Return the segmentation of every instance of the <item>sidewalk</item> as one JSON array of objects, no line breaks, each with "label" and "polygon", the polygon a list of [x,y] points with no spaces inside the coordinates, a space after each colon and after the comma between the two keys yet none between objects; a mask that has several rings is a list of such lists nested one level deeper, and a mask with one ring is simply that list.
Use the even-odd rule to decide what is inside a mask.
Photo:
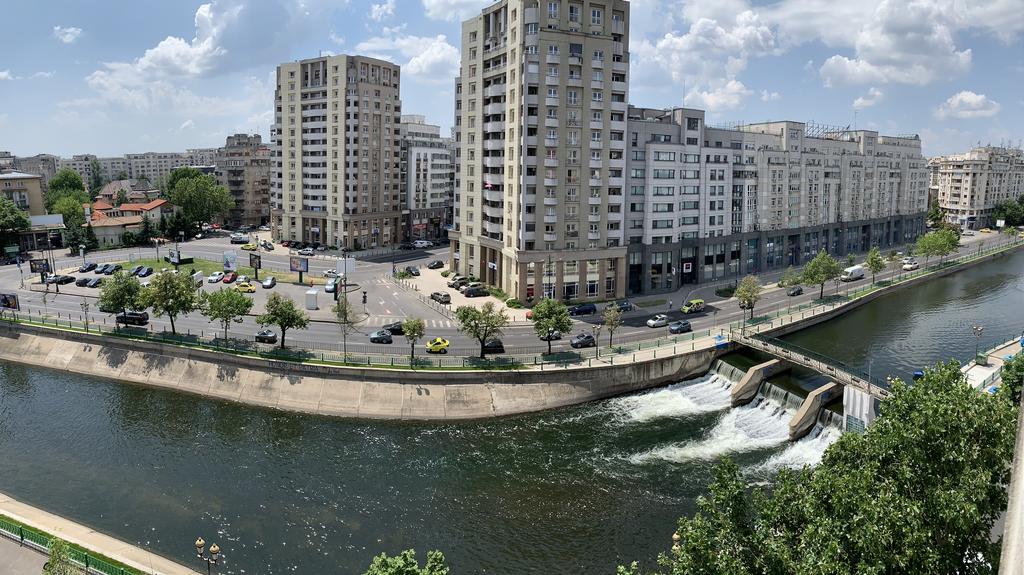
[{"label": "sidewalk", "polygon": [[28,548],[8,539],[0,537],[0,575],[39,575],[46,560],[46,555]]}]

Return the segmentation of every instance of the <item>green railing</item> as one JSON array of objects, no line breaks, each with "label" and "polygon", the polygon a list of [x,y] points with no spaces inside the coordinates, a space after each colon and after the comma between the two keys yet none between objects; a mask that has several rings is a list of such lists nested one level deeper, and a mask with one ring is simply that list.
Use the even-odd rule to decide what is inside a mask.
[{"label": "green railing", "polygon": [[868,374],[825,355],[783,340],[758,334],[754,334],[746,337],[802,356],[832,368],[838,371],[842,371],[863,381],[888,391],[888,383],[882,379],[872,378]]},{"label": "green railing", "polygon": [[[74,544],[69,544],[71,558],[74,563],[85,569],[87,573],[110,575],[144,575],[140,571],[117,563],[97,554],[89,552]],[[44,553],[48,552],[53,537],[41,531],[20,524],[0,515],[0,535],[15,541],[22,545],[32,547]]]}]

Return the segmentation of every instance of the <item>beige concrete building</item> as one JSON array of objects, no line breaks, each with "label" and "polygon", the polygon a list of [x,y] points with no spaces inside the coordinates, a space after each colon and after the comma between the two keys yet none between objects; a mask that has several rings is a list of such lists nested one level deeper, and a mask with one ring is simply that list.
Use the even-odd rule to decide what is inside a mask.
[{"label": "beige concrete building", "polygon": [[451,220],[451,200],[454,171],[450,138],[441,138],[439,126],[426,123],[423,115],[402,115],[400,125],[401,147],[401,176],[404,199],[403,208],[406,218],[406,237],[410,239],[436,239],[442,237],[442,232]]},{"label": "beige concrete building", "polygon": [[14,165],[15,169],[21,172],[40,175],[42,178],[42,185],[44,192],[48,189],[49,182],[55,176],[59,166],[60,158],[56,156],[48,154],[40,154],[30,157],[19,157],[15,159]]},{"label": "beige concrete building", "polygon": [[402,234],[402,190],[400,184],[400,151],[399,128],[401,111],[399,67],[386,61],[360,56],[339,55],[296,61],[278,66],[275,96],[275,123],[271,129],[272,149],[271,168],[272,234],[276,238],[345,246],[355,249],[388,245],[400,241]]},{"label": "beige concrete building", "polygon": [[14,171],[0,171],[0,195],[11,201],[20,209],[26,211],[32,216],[46,215],[46,212],[42,188],[42,176],[35,174],[30,174]]},{"label": "beige concrete building", "polygon": [[68,168],[79,174],[88,187],[93,173],[93,161],[95,160],[99,166],[102,181],[110,181],[117,180],[120,174],[126,175],[131,178],[132,174],[130,161],[124,157],[100,157],[90,154],[73,155],[71,159],[61,158],[58,165],[58,169]]},{"label": "beige concrete building", "polygon": [[931,183],[947,221],[967,229],[976,229],[996,225],[991,216],[994,206],[1004,200],[1015,200],[1024,194],[1024,152],[1019,148],[1008,148],[987,146],[975,148],[966,153],[932,158]]},{"label": "beige concrete building", "polygon": [[268,223],[270,214],[270,148],[263,144],[259,134],[237,134],[227,137],[225,147],[219,149],[214,159],[216,168],[215,175],[219,184],[225,186],[235,200],[235,206],[223,222],[234,228],[242,226],[256,227]]},{"label": "beige concrete building", "polygon": [[623,0],[500,0],[462,24],[461,99],[457,106],[461,150],[456,229],[451,232],[453,264],[460,273],[476,276],[524,301],[546,295],[574,299],[603,299],[625,295],[625,249],[620,213],[613,217],[610,207],[623,205],[629,65],[628,41],[629,3]]}]

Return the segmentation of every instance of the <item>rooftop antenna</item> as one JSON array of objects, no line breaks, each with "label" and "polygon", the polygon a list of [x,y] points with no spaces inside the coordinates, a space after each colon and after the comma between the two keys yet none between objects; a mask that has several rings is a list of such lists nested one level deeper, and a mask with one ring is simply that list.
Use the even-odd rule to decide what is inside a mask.
[{"label": "rooftop antenna", "polygon": [[853,123],[854,130],[857,130],[857,125],[858,125],[857,121],[858,115],[858,110],[854,110],[854,125]]}]

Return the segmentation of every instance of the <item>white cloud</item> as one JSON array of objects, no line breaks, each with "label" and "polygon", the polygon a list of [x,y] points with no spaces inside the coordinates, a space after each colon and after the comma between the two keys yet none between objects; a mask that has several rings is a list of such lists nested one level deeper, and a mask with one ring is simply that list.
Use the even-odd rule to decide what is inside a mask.
[{"label": "white cloud", "polygon": [[385,28],[381,36],[369,38],[356,45],[355,52],[375,54],[384,59],[393,60],[391,53],[397,53],[408,60],[404,62],[398,62],[402,67],[402,73],[433,82],[451,83],[458,70],[460,55],[458,49],[448,43],[445,35],[430,37],[407,35],[403,33],[404,27]]},{"label": "white cloud", "polygon": [[63,43],[68,44],[75,42],[82,33],[82,29],[77,27],[63,27],[58,25],[53,27],[53,36]]},{"label": "white cloud", "polygon": [[194,121],[191,119],[187,119],[176,129],[179,133],[187,130],[194,129],[195,125]]},{"label": "white cloud", "polygon": [[860,110],[874,105],[880,102],[884,97],[884,93],[880,90],[872,86],[865,95],[857,97],[852,104],[854,109]]},{"label": "white cloud", "polygon": [[33,74],[29,77],[30,79],[45,78],[52,78],[57,73],[54,71],[41,71]]},{"label": "white cloud", "polygon": [[460,21],[480,12],[480,10],[493,2],[493,0],[422,0],[422,4],[427,17],[435,20],[456,21]]},{"label": "white cloud", "polygon": [[330,34],[329,39],[334,43],[338,45],[344,45],[346,40],[344,37],[338,35],[332,30]]},{"label": "white cloud", "polygon": [[686,94],[684,101],[687,105],[706,109],[710,111],[731,110],[741,106],[744,99],[753,92],[736,79],[727,81],[708,90],[703,91],[695,89]]},{"label": "white cloud", "polygon": [[7,80],[11,80],[15,79],[15,77],[11,75],[10,71],[8,70],[0,70],[0,81]]},{"label": "white cloud", "polygon": [[1001,105],[985,96],[971,91],[961,91],[949,98],[935,110],[935,116],[940,119],[954,118],[959,119],[971,119],[995,116],[1001,110]]},{"label": "white cloud", "polygon": [[376,3],[371,6],[370,18],[375,21],[380,22],[389,17],[394,15],[395,7],[395,0],[386,0],[381,3]]},{"label": "white cloud", "polygon": [[768,102],[773,101],[777,101],[781,99],[781,95],[777,92],[770,92],[764,88],[760,94],[761,101]]}]

